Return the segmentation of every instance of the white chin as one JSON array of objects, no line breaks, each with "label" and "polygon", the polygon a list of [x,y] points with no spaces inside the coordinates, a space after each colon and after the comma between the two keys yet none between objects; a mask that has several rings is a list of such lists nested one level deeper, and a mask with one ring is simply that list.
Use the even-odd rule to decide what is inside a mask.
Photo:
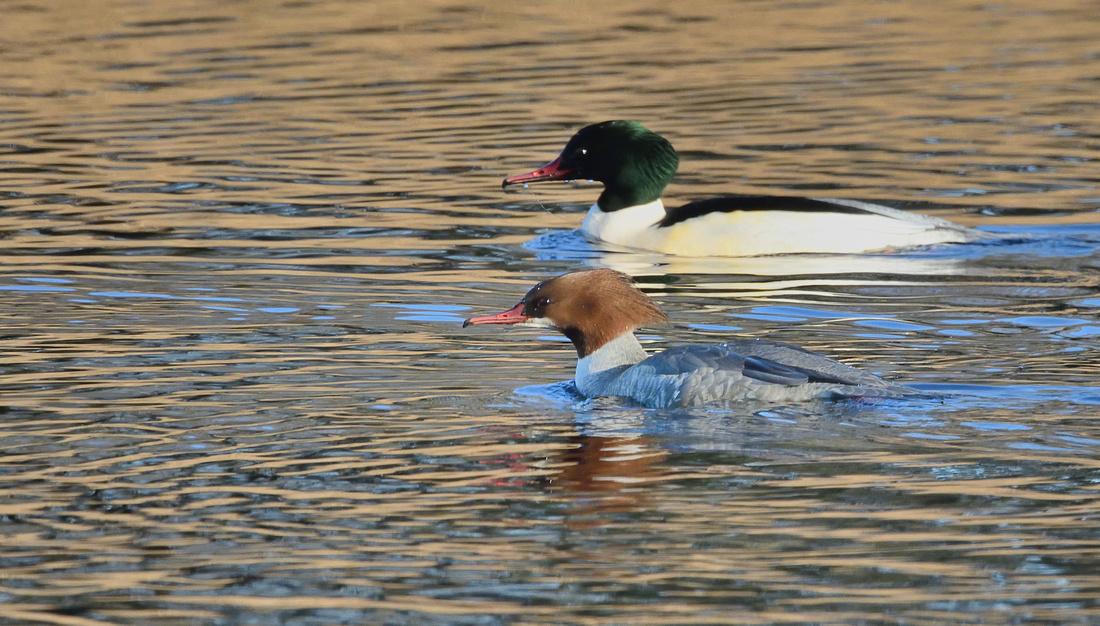
[{"label": "white chin", "polygon": [[556,326],[547,318],[544,317],[540,318],[529,318],[528,320],[516,325],[520,326],[536,328],[543,328],[556,329]]}]

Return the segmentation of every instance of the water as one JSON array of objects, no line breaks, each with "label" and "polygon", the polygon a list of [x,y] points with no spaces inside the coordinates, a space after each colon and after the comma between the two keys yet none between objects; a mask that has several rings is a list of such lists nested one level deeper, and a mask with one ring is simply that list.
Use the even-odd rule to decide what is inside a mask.
[{"label": "water", "polygon": [[[0,433],[0,621],[13,624],[656,623],[1100,622],[1100,454],[1100,212],[1097,163],[1100,15],[1089,1],[915,4],[847,2],[452,4],[443,2],[101,3],[32,0],[5,7],[0,61],[0,200],[3,424]],[[683,259],[605,251],[574,232],[597,187],[556,185],[501,192],[500,179],[546,163],[580,125],[610,118],[636,118],[669,137],[684,155],[670,203],[730,192],[843,196],[921,210],[1002,235],[997,241],[900,254],[759,259]],[[562,339],[528,329],[460,328],[461,319],[510,307],[535,280],[588,265],[628,269],[677,323],[640,332],[648,348],[745,336],[791,341],[929,391],[928,399],[662,413],[576,397],[568,384],[575,356]]]}]

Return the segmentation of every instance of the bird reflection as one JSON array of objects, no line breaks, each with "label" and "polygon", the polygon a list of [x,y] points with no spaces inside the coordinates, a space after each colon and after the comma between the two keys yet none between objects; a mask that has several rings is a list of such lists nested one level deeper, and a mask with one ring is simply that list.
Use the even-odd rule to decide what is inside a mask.
[{"label": "bird reflection", "polygon": [[660,480],[664,473],[662,462],[668,454],[651,439],[643,436],[606,437],[579,434],[569,439],[576,447],[562,451],[556,460],[561,472],[552,477],[548,486],[551,493],[575,495],[567,524],[573,528],[587,528],[609,523],[613,515],[633,512],[645,507],[649,488],[645,484]]},{"label": "bird reflection", "polygon": [[567,260],[578,261],[589,267],[614,269],[633,276],[700,275],[752,276],[773,278],[797,277],[811,282],[816,278],[835,281],[838,276],[849,276],[863,285],[884,280],[896,281],[922,281],[928,276],[956,275],[964,272],[970,263],[969,257],[998,249],[997,245],[981,242],[962,245],[969,254],[960,254],[957,247],[952,255],[938,247],[900,253],[885,252],[872,254],[797,254],[750,257],[698,257],[672,256],[623,248],[602,242],[595,244],[586,240],[576,231],[553,231],[539,236],[523,245],[541,260]]}]

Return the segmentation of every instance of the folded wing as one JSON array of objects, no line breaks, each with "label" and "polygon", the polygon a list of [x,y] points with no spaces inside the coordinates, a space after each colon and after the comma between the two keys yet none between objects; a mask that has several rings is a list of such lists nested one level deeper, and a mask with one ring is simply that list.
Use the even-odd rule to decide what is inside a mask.
[{"label": "folded wing", "polygon": [[803,401],[817,398],[862,396],[877,397],[897,397],[919,393],[912,389],[886,380],[792,345],[764,341],[741,340],[721,344],[680,346],[652,356],[622,372],[605,393],[630,397],[650,407],[697,406],[752,400],[769,401]]}]

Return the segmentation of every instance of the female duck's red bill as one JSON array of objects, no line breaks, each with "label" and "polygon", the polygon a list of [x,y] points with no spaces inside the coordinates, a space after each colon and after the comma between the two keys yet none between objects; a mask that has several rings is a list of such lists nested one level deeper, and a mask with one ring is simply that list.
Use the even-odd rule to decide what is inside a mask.
[{"label": "female duck's red bill", "polygon": [[469,318],[463,322],[463,328],[473,325],[484,324],[514,324],[526,322],[529,318],[523,314],[525,303],[521,302],[514,307],[504,312],[489,316]]},{"label": "female duck's red bill", "polygon": [[502,189],[510,186],[545,181],[566,180],[570,179],[575,172],[561,165],[561,157],[558,158],[540,168],[529,173],[505,178],[502,184]]}]

